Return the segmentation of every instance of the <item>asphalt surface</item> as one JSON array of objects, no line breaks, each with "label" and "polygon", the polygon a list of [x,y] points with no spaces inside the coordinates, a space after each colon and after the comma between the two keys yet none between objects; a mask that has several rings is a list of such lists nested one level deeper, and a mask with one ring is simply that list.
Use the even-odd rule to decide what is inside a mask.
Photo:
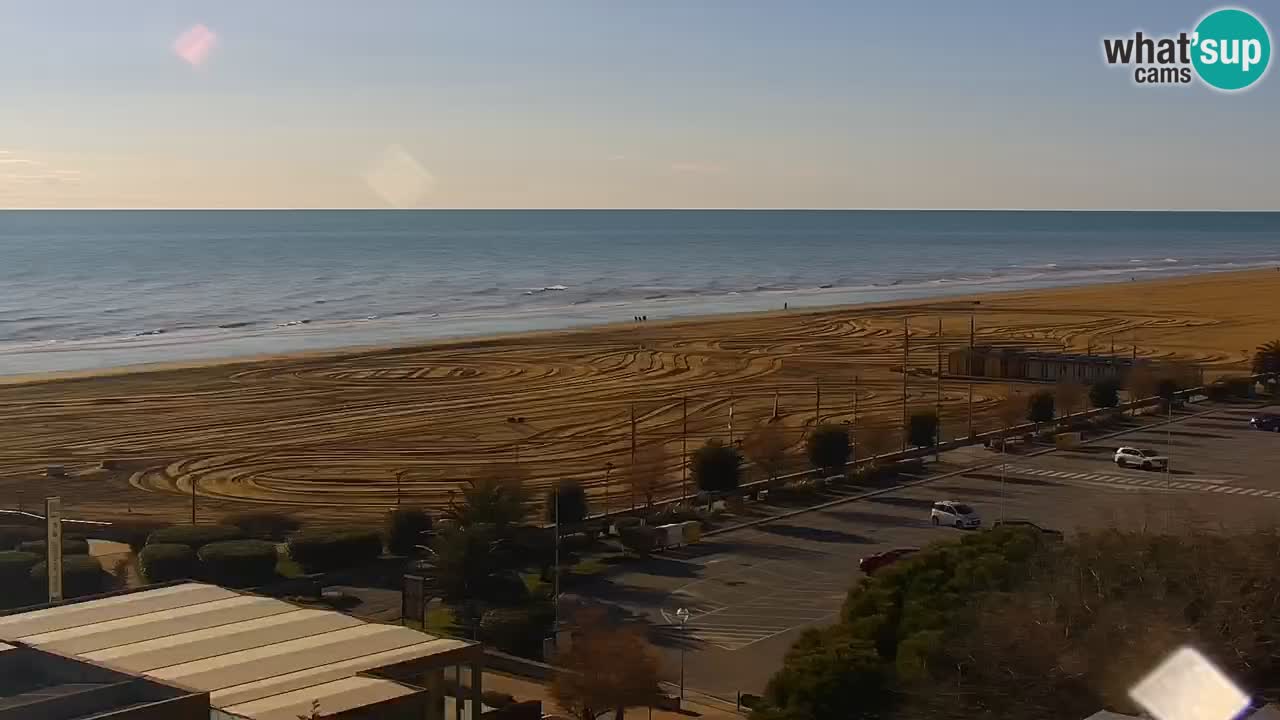
[{"label": "asphalt surface", "polygon": [[[740,692],[759,693],[803,628],[834,623],[848,589],[862,577],[857,560],[881,550],[959,538],[964,531],[930,524],[931,503],[944,499],[962,500],[978,509],[986,526],[1000,517],[1029,519],[1043,526],[1068,532],[1110,526],[1177,530],[1189,526],[1236,528],[1275,524],[1280,515],[1280,479],[1273,471],[1280,463],[1280,434],[1249,430],[1247,420],[1257,409],[1243,407],[1199,408],[1175,415],[1175,423],[1133,431],[1074,449],[1040,454],[999,454],[976,446],[945,454],[945,466],[998,465],[708,538],[701,544],[668,552],[650,562],[610,576],[588,594],[623,607],[648,623],[674,677],[683,653],[687,686],[730,699]],[[1120,445],[1154,449],[1171,457],[1169,473],[1116,467],[1111,457]],[[682,629],[676,612],[688,608],[691,617]]]}]

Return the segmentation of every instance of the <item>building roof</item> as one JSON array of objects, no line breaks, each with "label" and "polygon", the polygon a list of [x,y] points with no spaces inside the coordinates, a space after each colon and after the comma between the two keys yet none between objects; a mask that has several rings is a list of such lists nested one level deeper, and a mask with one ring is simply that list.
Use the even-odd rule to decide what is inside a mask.
[{"label": "building roof", "polygon": [[275,599],[245,595],[212,585],[187,583],[31,611],[0,618],[0,640],[14,641],[181,687],[210,693],[210,705],[231,714],[263,720],[309,713],[312,700],[319,699],[328,714],[416,692],[404,685],[379,678],[358,677],[361,673],[428,658],[439,659],[438,666],[462,662],[456,651],[475,647],[471,642],[437,637],[398,626],[367,623],[337,612],[301,607]]}]

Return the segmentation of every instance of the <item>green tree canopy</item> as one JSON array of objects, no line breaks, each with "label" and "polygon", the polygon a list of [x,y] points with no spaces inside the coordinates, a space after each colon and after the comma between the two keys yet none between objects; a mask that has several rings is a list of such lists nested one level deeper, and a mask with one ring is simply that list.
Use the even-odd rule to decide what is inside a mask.
[{"label": "green tree canopy", "polygon": [[1252,370],[1255,374],[1272,373],[1270,374],[1280,373],[1280,338],[1260,345],[1255,351],[1252,363]]},{"label": "green tree canopy", "polygon": [[717,439],[713,439],[693,453],[691,460],[691,473],[698,488],[704,492],[727,492],[736,490],[739,484],[741,456],[735,447],[725,445]]},{"label": "green tree canopy", "polygon": [[1027,407],[1027,419],[1032,422],[1037,423],[1051,422],[1055,416],[1055,398],[1053,392],[1046,390],[1042,390],[1029,395]]},{"label": "green tree canopy", "polygon": [[1089,389],[1089,401],[1091,406],[1098,409],[1116,407],[1119,403],[1119,392],[1120,386],[1119,382],[1111,378],[1103,378],[1091,385]]},{"label": "green tree canopy", "polygon": [[461,502],[451,499],[447,515],[461,526],[484,524],[492,526],[499,535],[504,535],[508,528],[521,522],[529,515],[532,496],[525,482],[525,475],[516,467],[495,465],[486,469],[482,474],[469,480],[463,489]]},{"label": "green tree canopy", "polygon": [[841,472],[848,461],[851,453],[850,435],[846,426],[831,424],[821,424],[815,428],[806,441],[807,454],[812,465],[830,474]]},{"label": "green tree canopy", "polygon": [[582,523],[587,517],[589,508],[585,490],[581,484],[575,481],[562,481],[546,493],[546,521],[563,525],[574,525]]},{"label": "green tree canopy", "polygon": [[932,410],[916,411],[909,417],[908,430],[908,441],[911,445],[919,447],[930,447],[936,444],[939,427],[939,420],[937,414]]}]

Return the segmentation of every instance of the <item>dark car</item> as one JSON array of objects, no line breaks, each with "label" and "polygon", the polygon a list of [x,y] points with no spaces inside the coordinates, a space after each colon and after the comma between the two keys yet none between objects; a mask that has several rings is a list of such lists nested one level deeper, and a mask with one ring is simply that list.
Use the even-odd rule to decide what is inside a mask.
[{"label": "dark car", "polygon": [[871,575],[880,569],[889,565],[904,557],[920,551],[915,547],[903,547],[885,551],[862,558],[859,563],[860,568],[866,575]]},{"label": "dark car", "polygon": [[1009,518],[998,520],[994,523],[993,528],[1007,527],[1016,528],[1026,528],[1040,533],[1050,539],[1057,540],[1062,540],[1064,535],[1061,531],[1045,528],[1027,519],[1015,518]]},{"label": "dark car", "polygon": [[1249,422],[1251,428],[1264,431],[1280,432],[1280,415],[1272,414],[1261,414],[1251,418]]}]

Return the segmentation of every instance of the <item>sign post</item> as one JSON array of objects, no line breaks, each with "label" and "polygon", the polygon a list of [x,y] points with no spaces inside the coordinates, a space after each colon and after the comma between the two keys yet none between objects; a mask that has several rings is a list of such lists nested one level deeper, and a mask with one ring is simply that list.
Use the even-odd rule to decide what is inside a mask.
[{"label": "sign post", "polygon": [[48,589],[48,597],[50,602],[57,602],[63,599],[63,572],[62,563],[63,541],[61,507],[60,497],[48,497],[46,501],[46,534]]}]

